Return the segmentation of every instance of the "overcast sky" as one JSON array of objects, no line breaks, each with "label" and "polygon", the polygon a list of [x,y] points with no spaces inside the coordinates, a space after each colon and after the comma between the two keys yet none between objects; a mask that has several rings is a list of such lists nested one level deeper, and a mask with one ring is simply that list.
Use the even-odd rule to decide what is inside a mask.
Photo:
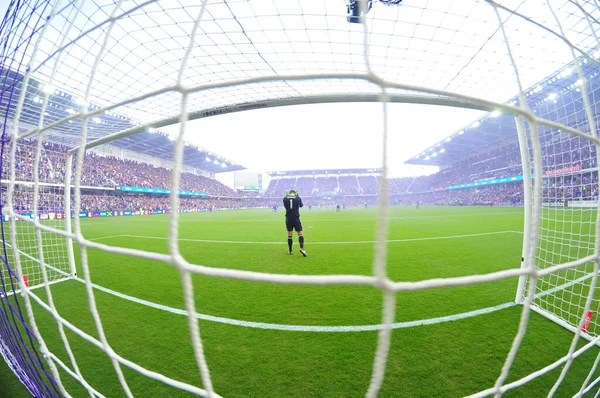
[{"label": "overcast sky", "polygon": [[[361,103],[294,106],[242,112],[217,116],[190,122],[186,131],[186,139],[221,154],[253,171],[267,171],[311,169],[356,168],[369,168],[382,167],[382,104]],[[402,164],[409,158],[477,118],[483,112],[435,106],[400,104],[389,104],[389,135],[388,150],[390,175],[398,176],[421,172],[421,167],[410,167]],[[176,132],[178,128],[173,126],[164,131]]]}]

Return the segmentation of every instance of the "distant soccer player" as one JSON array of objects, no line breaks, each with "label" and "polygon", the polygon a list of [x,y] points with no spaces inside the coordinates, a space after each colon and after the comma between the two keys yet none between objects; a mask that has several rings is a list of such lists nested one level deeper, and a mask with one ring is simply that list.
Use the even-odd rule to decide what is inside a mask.
[{"label": "distant soccer player", "polygon": [[286,213],[286,226],[288,233],[288,242],[289,254],[292,254],[293,236],[293,230],[295,229],[297,233],[300,246],[300,253],[307,258],[307,254],[304,249],[304,241],[303,230],[300,217],[300,209],[303,205],[301,198],[297,195],[295,190],[291,190],[287,196],[283,198],[283,202]]},{"label": "distant soccer player", "polygon": [[336,212],[340,212],[340,204],[337,204],[336,208]]},{"label": "distant soccer player", "polygon": [[420,207],[420,203],[417,199],[416,204],[416,209],[419,209]]}]

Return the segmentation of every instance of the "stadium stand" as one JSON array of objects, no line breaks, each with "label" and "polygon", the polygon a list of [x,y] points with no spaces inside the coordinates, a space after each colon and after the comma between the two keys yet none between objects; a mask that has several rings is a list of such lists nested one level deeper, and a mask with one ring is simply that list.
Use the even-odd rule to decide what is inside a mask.
[{"label": "stadium stand", "polygon": [[339,184],[340,193],[348,195],[357,195],[360,193],[357,180],[357,176],[351,175],[347,176],[340,176],[338,180]]},{"label": "stadium stand", "polygon": [[[483,147],[479,153],[456,162],[429,176],[397,178],[389,180],[392,205],[410,205],[418,202],[424,205],[475,205],[498,206],[523,205],[523,184],[519,181],[493,185],[472,186],[459,189],[445,189],[451,186],[470,183],[483,184],[487,181],[521,175],[519,147],[513,139],[493,149]],[[281,175],[275,174],[262,198],[247,198],[214,179],[189,173],[182,173],[181,190],[207,193],[209,197],[181,197],[179,210],[188,209],[218,210],[279,205],[280,199],[288,188],[299,189],[308,204],[318,207],[334,206],[339,203],[348,206],[375,204],[380,182],[377,170],[347,170],[309,171],[285,172]],[[137,162],[89,153],[85,158],[81,186],[109,188],[113,190],[95,192],[85,189],[82,198],[82,211],[118,211],[134,209],[149,210],[159,209],[170,210],[169,197],[149,194],[124,195],[113,188],[121,186],[162,189],[170,189],[170,173],[168,169]],[[544,188],[547,197],[561,197],[565,200],[593,200],[598,199],[596,149],[587,141],[574,136],[555,145],[550,142],[542,148],[546,164],[591,171],[580,175],[565,175]],[[39,182],[58,184],[64,183],[66,146],[45,142],[40,161]],[[37,142],[31,141],[17,147],[16,179],[26,182],[33,181],[33,164]],[[59,212],[64,209],[64,202],[58,193],[45,192],[40,195],[39,209]],[[16,209],[23,214],[32,212],[32,193],[24,189],[15,192]],[[3,169],[3,179],[7,178],[8,169]]]},{"label": "stadium stand", "polygon": [[[490,185],[493,181],[522,175],[520,151],[516,138],[513,134],[496,141],[493,145],[481,143],[441,165],[440,172],[427,176],[389,179],[390,203],[394,205],[410,205],[418,202],[424,205],[479,205],[496,206],[523,205],[523,183],[519,180]],[[182,173],[180,187],[181,191],[206,193],[209,197],[181,197],[179,209],[230,209],[279,205],[280,199],[291,188],[299,189],[307,204],[324,207],[342,204],[347,206],[375,204],[380,182],[380,169],[350,169],[346,170],[317,170],[270,173],[272,179],[262,198],[237,192],[212,178],[187,172]],[[96,192],[86,188],[82,197],[82,211],[126,210],[133,209],[152,210],[157,209],[170,210],[169,197],[150,194],[125,195],[114,187],[126,186],[170,190],[170,171],[166,168],[89,152],[85,156],[81,185],[85,187],[105,188]],[[598,179],[596,149],[589,141],[573,136],[556,138],[553,134],[545,134],[543,138],[542,152],[546,169],[568,170],[559,174],[560,178],[545,181],[544,192],[546,197],[558,197],[564,200],[596,200],[599,194],[595,185]],[[44,141],[38,176],[41,183],[52,184],[64,184],[67,146]],[[17,148],[16,180],[24,182],[32,182],[37,141],[24,141]],[[63,210],[64,204],[59,195],[50,191],[41,193],[39,208],[54,211]],[[32,212],[32,193],[22,186],[15,194],[17,210],[23,213]],[[406,163],[435,164],[416,157]],[[3,168],[2,180],[7,180],[9,169]],[[569,175],[568,169],[577,171],[577,175]],[[6,150],[2,155],[5,161],[9,155]]]},{"label": "stadium stand", "polygon": [[[104,187],[129,186],[145,188],[170,189],[170,171],[164,168],[129,160],[124,160],[109,156],[101,156],[89,152],[85,157],[81,185],[92,187]],[[46,183],[64,183],[66,154],[68,148],[62,145],[44,142],[39,171],[39,181]],[[180,186],[183,191],[206,193],[213,196],[228,196],[233,197],[240,196],[237,192],[216,180],[207,177],[184,172],[182,173]],[[18,181],[33,181],[33,162],[36,150],[37,142],[33,141],[24,141],[22,145],[18,145],[16,158],[20,160],[16,166],[16,176]],[[3,171],[3,179],[6,179],[8,171],[7,167]],[[9,156],[5,151],[3,157]]]}]

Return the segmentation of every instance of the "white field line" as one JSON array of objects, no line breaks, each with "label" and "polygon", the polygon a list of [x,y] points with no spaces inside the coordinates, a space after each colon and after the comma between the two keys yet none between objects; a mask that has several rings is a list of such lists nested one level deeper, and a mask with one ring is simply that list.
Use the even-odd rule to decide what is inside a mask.
[{"label": "white field line", "polygon": [[[288,331],[311,332],[353,332],[376,331],[380,330],[384,326],[380,324],[370,325],[338,326],[328,326],[296,325],[265,323],[239,320],[198,313],[195,314],[197,319],[230,325],[262,329]],[[513,301],[495,306],[477,310],[435,318],[403,322],[393,323],[392,328],[397,329],[425,325],[429,325],[462,319],[493,312],[517,305]],[[95,284],[91,284],[94,288],[109,294],[140,304],[153,308],[179,315],[187,316],[187,311],[182,309],[178,309],[131,296]],[[80,282],[85,283],[81,278],[73,278]]]},{"label": "white field line", "polygon": [[[369,325],[337,326],[290,325],[246,321],[214,316],[206,314],[196,313],[197,319],[236,326],[273,330],[308,332],[354,332],[377,331],[383,328],[381,324]],[[406,328],[424,325],[429,325],[462,319],[493,312],[517,305],[513,301],[495,306],[477,310],[435,318],[395,323],[391,326],[394,329]],[[187,316],[187,311],[182,309],[178,309],[131,296],[113,290],[93,283],[92,286],[96,289],[112,295],[132,302],[179,315]],[[21,254],[41,264],[39,260],[19,250]],[[85,280],[78,277],[71,278],[85,285]],[[47,264],[43,264],[48,267],[53,268]]]},{"label": "white field line", "polygon": [[[380,330],[384,326],[380,324],[370,325],[330,326],[276,324],[238,320],[229,318],[214,316],[206,314],[196,313],[197,319],[236,326],[273,330],[307,332],[353,332],[376,331]],[[468,318],[501,310],[517,305],[514,301],[502,304],[477,310],[476,310],[445,316],[433,318],[402,322],[397,322],[391,325],[393,329],[397,329],[436,324],[440,323]],[[123,299],[152,308],[179,315],[187,316],[187,311],[167,306],[121,293],[97,284],[92,284],[93,288]],[[540,298],[588,279],[592,275],[586,275],[575,280],[554,288],[550,290],[536,294],[535,298]],[[31,256],[26,253],[19,251],[25,256],[39,263],[40,261]],[[71,279],[73,279],[85,285],[84,279],[76,277]],[[67,278],[60,280],[51,282],[51,284],[66,280]],[[45,264],[47,267],[57,269],[53,267]]]},{"label": "white field line", "polygon": [[[0,293],[0,297],[5,297],[13,295],[20,294],[21,293],[21,289],[16,289],[5,294],[1,292]],[[58,283],[71,279],[70,275],[67,277],[51,281],[48,282],[48,285],[52,285]],[[40,283],[42,284],[31,286],[30,285],[29,290],[32,290],[44,287],[44,283]]]},{"label": "white field line", "polygon": [[[420,241],[438,240],[447,239],[454,239],[502,234],[523,234],[519,231],[508,230],[504,231],[500,231],[480,233],[432,237],[409,238],[401,239],[386,240],[387,243],[394,243]],[[184,241],[204,243],[238,244],[274,245],[283,245],[288,243],[285,241],[272,242],[266,241],[241,241],[219,240],[211,240],[195,239],[179,238],[178,241]],[[320,242],[307,242],[307,245],[327,245],[350,244],[373,244],[377,242],[374,240],[366,240],[362,241],[342,241]],[[169,238],[161,237],[138,235],[123,234],[121,235],[117,235],[95,238],[95,240],[108,239],[115,237],[126,237],[142,239],[167,240]]]},{"label": "white field line", "polygon": [[[189,222],[198,223],[210,223],[214,222],[219,223],[284,223],[283,217],[277,219],[273,218],[262,219],[250,218],[230,220],[232,219],[212,218],[209,212],[198,212],[196,213],[180,213],[180,215],[189,214],[206,215],[206,217],[189,219],[185,218],[179,220],[180,224]],[[522,212],[500,212],[467,213],[458,215],[440,215],[418,216],[396,216],[388,217],[389,220],[393,220],[428,219],[433,218],[437,219],[444,218],[460,218],[504,215],[523,216]],[[312,219],[310,216],[313,212],[316,214],[322,214],[327,210],[318,210],[314,211],[303,210],[303,221],[308,222],[356,221],[376,221],[376,214],[372,213],[374,217],[337,217]],[[135,219],[136,223],[141,222],[151,222],[156,223],[157,219],[147,218],[149,217],[132,216],[131,218]],[[89,220],[98,221],[112,220],[116,217],[106,217],[104,218],[86,218],[81,221]],[[263,210],[267,211],[269,209],[248,209],[244,210],[234,210],[237,212],[242,212],[250,210]],[[213,214],[226,213],[230,213],[230,211],[217,211]],[[170,214],[152,214],[155,216],[167,216]],[[351,214],[358,214],[355,210]],[[164,221],[167,222],[166,217],[163,217]],[[331,212],[332,216],[335,213]]]},{"label": "white field line", "polygon": [[[196,313],[196,318],[201,320],[237,326],[273,330],[307,332],[354,332],[377,331],[381,329],[383,324],[366,325],[332,326],[278,324],[238,320],[229,318],[214,316],[206,314]],[[430,325],[463,319],[494,312],[515,306],[515,301],[494,306],[476,310],[440,317],[410,321],[392,323],[392,329],[407,328],[426,325]],[[132,302],[179,315],[187,316],[187,311],[167,306],[121,293],[105,287],[95,284],[91,284],[94,288],[109,294],[128,300]],[[534,298],[540,298],[580,282],[592,276],[587,274],[586,276],[554,288],[548,291],[536,294]],[[84,279],[78,278],[73,278],[79,282],[85,283]]]},{"label": "white field line", "polygon": [[86,240],[93,241],[107,239],[122,237],[124,235],[111,235],[107,236],[103,236],[95,238],[90,238]]},{"label": "white field line", "polygon": [[[523,212],[487,212],[485,213],[475,213],[455,215],[440,215],[418,216],[404,216],[388,217],[389,220],[393,220],[428,219],[433,218],[437,219],[442,218],[460,218],[503,215],[523,216]],[[204,222],[233,223],[246,223],[250,222],[257,223],[283,223],[285,219],[265,219],[261,220],[251,219],[223,220],[225,219],[216,218],[211,220],[205,219],[200,220],[196,219],[182,219],[178,222],[189,222],[200,223]],[[376,221],[376,215],[374,212],[372,217],[351,217],[353,218],[338,217],[311,219],[305,219],[304,217],[311,214],[310,211],[303,210],[303,221],[317,222],[348,221]],[[190,213],[193,214],[207,214],[205,213]],[[357,214],[354,211],[353,214]]]}]

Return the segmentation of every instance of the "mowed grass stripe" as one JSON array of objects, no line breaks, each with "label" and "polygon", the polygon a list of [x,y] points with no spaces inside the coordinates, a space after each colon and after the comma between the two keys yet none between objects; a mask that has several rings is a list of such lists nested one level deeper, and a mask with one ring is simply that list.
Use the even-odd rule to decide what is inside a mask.
[{"label": "mowed grass stripe", "polygon": [[[371,373],[378,332],[346,333],[316,333],[255,329],[198,320],[215,390],[225,397],[364,397]],[[522,307],[514,307],[452,322],[394,330],[384,385],[380,397],[440,397],[468,395],[493,386],[516,333]],[[256,322],[309,325],[340,325],[379,324],[381,320],[381,291],[371,287],[274,285],[199,276],[192,277],[197,310],[206,314]],[[372,275],[373,248],[367,245],[309,245],[314,242],[375,240],[375,209],[349,209],[338,218],[333,211],[303,212],[304,227],[315,226],[306,230],[310,258],[286,255],[279,245],[240,245],[179,241],[180,251],[188,261],[219,267],[277,273]],[[108,340],[117,353],[147,368],[201,387],[185,317],[149,308],[96,290],[95,295]],[[509,233],[459,239],[418,240],[389,245],[388,270],[391,279],[406,281],[486,273],[520,266],[522,234]],[[522,209],[442,208],[392,208],[389,240],[523,230]],[[91,278],[95,283],[132,296],[176,308],[184,308],[179,271],[165,264],[88,249]],[[514,301],[517,278],[480,285],[398,293],[396,315],[397,322],[440,317],[485,308]],[[180,237],[193,239],[285,242],[282,214],[263,209],[205,214],[181,214]],[[531,314],[527,333],[510,374],[509,383],[551,363],[567,353],[573,334],[536,314]],[[123,396],[107,355],[70,332],[68,335],[84,377],[105,396]],[[169,215],[81,221],[85,238],[125,234],[167,237]],[[59,313],[90,335],[97,336],[84,286],[72,280],[51,286]],[[190,396],[125,369],[126,378],[135,395],[153,397],[186,397]],[[594,360],[597,349],[577,358],[557,396],[572,396],[577,392]],[[35,306],[36,318],[50,348],[64,363],[69,363],[52,316]],[[558,376],[558,370],[504,395],[510,397],[530,397],[545,395]],[[126,238],[106,243],[164,253],[168,252],[166,240]],[[61,373],[74,397],[86,393],[65,373]],[[43,298],[44,290],[35,290]]]}]

